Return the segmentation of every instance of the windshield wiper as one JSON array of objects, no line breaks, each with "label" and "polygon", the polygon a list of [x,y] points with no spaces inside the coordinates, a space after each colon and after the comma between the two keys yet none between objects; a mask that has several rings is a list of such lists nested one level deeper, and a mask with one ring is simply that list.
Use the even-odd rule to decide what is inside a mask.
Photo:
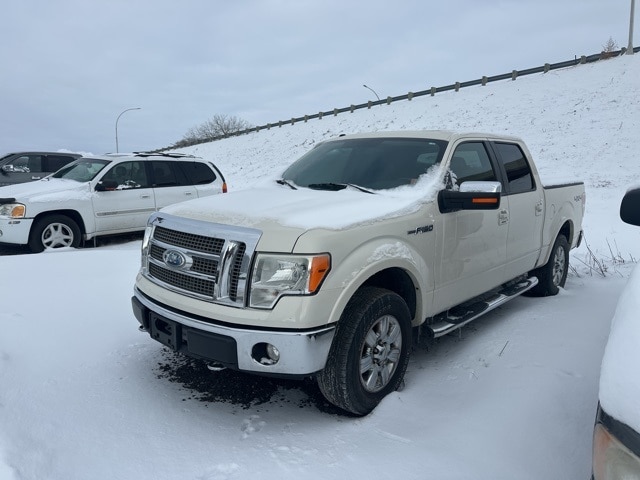
[{"label": "windshield wiper", "polygon": [[319,190],[324,190],[337,191],[342,190],[348,187],[354,188],[362,192],[370,194],[376,193],[355,184],[347,183],[319,183],[317,184],[312,184],[308,185],[308,188]]},{"label": "windshield wiper", "polygon": [[289,187],[294,190],[297,190],[297,188],[285,179],[280,179],[276,180],[276,183],[280,185],[285,185]]}]

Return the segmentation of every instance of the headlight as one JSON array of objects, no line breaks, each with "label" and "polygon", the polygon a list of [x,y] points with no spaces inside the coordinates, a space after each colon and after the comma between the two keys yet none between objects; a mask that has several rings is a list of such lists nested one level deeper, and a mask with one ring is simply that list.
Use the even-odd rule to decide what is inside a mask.
[{"label": "headlight", "polygon": [[271,309],[282,295],[310,295],[316,293],[330,268],[330,254],[310,255],[292,255],[258,254],[255,261],[251,277],[250,296],[249,303],[250,307]]},{"label": "headlight", "polygon": [[597,423],[594,430],[593,453],[593,472],[595,480],[640,479],[640,459],[607,430],[602,424]]},{"label": "headlight", "polygon": [[24,218],[26,213],[26,208],[24,204],[16,203],[9,203],[0,205],[0,217],[15,218]]}]

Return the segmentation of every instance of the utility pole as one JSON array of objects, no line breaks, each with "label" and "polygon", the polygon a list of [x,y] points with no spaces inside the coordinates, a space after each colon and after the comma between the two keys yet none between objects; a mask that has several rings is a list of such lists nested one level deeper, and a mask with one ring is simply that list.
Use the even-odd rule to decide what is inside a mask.
[{"label": "utility pole", "polygon": [[634,51],[633,50],[633,36],[634,16],[634,12],[635,0],[631,0],[630,24],[629,29],[629,40],[627,49],[626,54],[629,55],[633,55]]}]

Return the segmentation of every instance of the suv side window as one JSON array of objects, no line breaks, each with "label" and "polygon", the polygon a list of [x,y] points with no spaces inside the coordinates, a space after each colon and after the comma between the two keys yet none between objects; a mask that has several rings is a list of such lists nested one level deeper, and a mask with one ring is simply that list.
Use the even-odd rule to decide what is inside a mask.
[{"label": "suv side window", "polygon": [[48,155],[47,158],[48,162],[48,166],[46,171],[51,172],[55,172],[69,163],[76,159],[73,157],[62,155]]},{"label": "suv side window", "polygon": [[508,184],[508,193],[513,194],[531,191],[535,189],[532,172],[524,154],[517,144],[505,143],[495,143],[494,145],[498,155],[499,162],[502,163],[506,171]]},{"label": "suv side window", "polygon": [[178,162],[166,161],[152,161],[152,167],[154,179],[153,181],[154,187],[169,187],[190,185],[190,184],[186,176],[183,172],[177,165]]},{"label": "suv side window", "polygon": [[15,172],[21,172],[25,173],[34,172],[43,172],[43,155],[23,155],[7,163],[7,165],[12,165]]},{"label": "suv side window", "polygon": [[122,190],[136,188],[148,188],[149,186],[144,162],[136,161],[118,163],[112,167],[101,179],[102,182],[112,182],[116,185],[115,190]]},{"label": "suv side window", "polygon": [[494,171],[487,151],[483,142],[467,142],[458,146],[454,152],[450,165],[450,170],[455,176],[458,187],[462,182],[469,181],[498,181]]},{"label": "suv side window", "polygon": [[212,169],[203,163],[197,162],[180,162],[176,164],[187,178],[190,185],[200,185],[209,184],[215,181],[217,177],[216,176]]}]

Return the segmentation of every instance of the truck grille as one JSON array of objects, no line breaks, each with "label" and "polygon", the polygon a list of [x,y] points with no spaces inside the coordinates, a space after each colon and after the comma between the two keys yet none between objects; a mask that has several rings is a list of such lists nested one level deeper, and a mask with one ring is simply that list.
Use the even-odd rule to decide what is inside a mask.
[{"label": "truck grille", "polygon": [[240,228],[183,219],[166,215],[155,214],[149,222],[156,223],[143,254],[143,275],[152,282],[170,290],[206,301],[242,307],[246,305],[244,296],[250,261],[261,233],[257,230]]},{"label": "truck grille", "polygon": [[167,244],[201,252],[219,255],[225,243],[224,239],[207,237],[206,236],[171,230],[161,227],[157,227],[154,231],[154,238],[162,242]]}]

